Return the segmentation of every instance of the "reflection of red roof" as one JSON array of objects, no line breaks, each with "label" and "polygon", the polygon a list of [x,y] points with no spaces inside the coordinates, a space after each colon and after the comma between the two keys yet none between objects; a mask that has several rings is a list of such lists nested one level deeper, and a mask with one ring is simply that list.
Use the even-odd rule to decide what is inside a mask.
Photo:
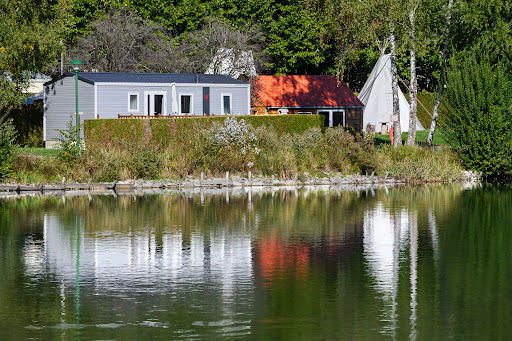
[{"label": "reflection of red roof", "polygon": [[290,75],[288,76],[258,76],[255,82],[254,91],[261,101],[266,107],[322,107],[326,106],[335,107],[346,107],[363,106],[362,102],[356,97],[344,82],[331,75]]}]

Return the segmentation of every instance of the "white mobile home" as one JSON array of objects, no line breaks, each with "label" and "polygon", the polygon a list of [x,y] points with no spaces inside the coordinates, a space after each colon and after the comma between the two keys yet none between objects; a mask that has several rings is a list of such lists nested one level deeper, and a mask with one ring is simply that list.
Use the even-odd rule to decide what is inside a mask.
[{"label": "white mobile home", "polygon": [[[151,116],[249,115],[250,111],[250,84],[223,75],[205,74],[173,74],[78,72],[78,110],[81,123],[86,119],[103,119],[118,118],[118,115]],[[44,109],[43,126],[45,147],[53,147],[60,135],[59,130],[65,130],[70,119],[75,123],[75,74],[70,72],[45,84],[44,95]]]}]

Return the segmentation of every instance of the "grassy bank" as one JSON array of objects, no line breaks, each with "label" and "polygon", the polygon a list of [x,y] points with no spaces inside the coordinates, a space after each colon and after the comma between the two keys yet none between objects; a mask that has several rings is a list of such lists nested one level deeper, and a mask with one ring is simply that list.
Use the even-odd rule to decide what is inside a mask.
[{"label": "grassy bank", "polygon": [[107,181],[137,179],[176,179],[188,176],[200,176],[201,172],[211,177],[221,176],[227,171],[234,175],[245,176],[250,170],[255,175],[292,178],[297,175],[354,174],[370,174],[383,175],[387,173],[391,176],[412,181],[453,181],[460,177],[462,168],[458,159],[449,148],[428,149],[419,146],[396,149],[384,143],[375,143],[374,136],[356,136],[340,128],[310,128],[299,134],[277,133],[275,128],[262,125],[255,129],[244,121],[234,119],[215,124],[206,129],[196,130],[178,143],[140,143],[139,139],[123,139],[114,144],[88,143],[86,151],[70,158],[68,153],[64,159],[58,152],[33,149],[25,149],[16,160],[14,180],[18,182],[40,182],[59,181],[64,177],[70,181]]},{"label": "grassy bank", "polygon": [[[442,129],[437,129],[434,135],[433,144],[435,146],[442,146],[449,147],[449,143],[445,139]],[[417,131],[415,142],[420,146],[425,144],[428,134],[428,130],[424,130],[422,131]],[[377,146],[381,144],[390,144],[390,139],[389,135],[375,134],[375,143]],[[405,145],[406,140],[407,142],[408,135],[407,131],[402,134],[402,140]]]}]

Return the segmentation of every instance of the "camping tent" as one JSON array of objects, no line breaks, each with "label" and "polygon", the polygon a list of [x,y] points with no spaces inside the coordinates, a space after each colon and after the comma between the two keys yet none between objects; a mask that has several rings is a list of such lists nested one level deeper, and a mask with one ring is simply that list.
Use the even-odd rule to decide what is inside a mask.
[{"label": "camping tent", "polygon": [[[381,130],[382,125],[386,125],[388,130],[392,126],[393,104],[392,83],[391,70],[390,53],[380,57],[372,70],[368,79],[359,93],[358,97],[365,106],[363,114],[363,127],[366,127],[368,123],[375,126],[377,131]],[[399,91],[399,100],[400,116],[401,132],[409,132],[409,104],[401,91]],[[416,119],[416,130],[425,130],[417,118]]]}]

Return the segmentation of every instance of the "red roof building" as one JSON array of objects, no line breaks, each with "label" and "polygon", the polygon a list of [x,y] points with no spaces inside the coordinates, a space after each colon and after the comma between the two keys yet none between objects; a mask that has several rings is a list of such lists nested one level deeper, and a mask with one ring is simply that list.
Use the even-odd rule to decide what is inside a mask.
[{"label": "red roof building", "polygon": [[316,114],[325,115],[325,126],[335,126],[340,125],[353,128],[357,131],[363,130],[362,123],[363,104],[348,87],[344,82],[331,75],[291,75],[287,76],[258,76],[253,83],[252,109],[254,114]]}]

